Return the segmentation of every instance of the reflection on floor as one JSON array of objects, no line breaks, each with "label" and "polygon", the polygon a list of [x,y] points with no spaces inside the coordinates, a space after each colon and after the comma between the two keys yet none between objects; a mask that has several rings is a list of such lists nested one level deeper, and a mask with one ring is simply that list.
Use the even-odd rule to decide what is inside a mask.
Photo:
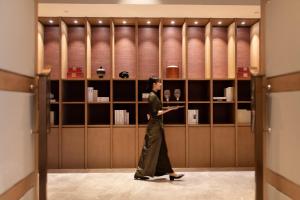
[{"label": "reflection on floor", "polygon": [[254,171],[214,171],[192,172],[184,172],[184,179],[170,182],[167,176],[158,177],[147,181],[133,180],[133,170],[128,171],[123,172],[85,173],[50,173],[48,176],[48,200],[178,200],[255,200],[255,194]]}]

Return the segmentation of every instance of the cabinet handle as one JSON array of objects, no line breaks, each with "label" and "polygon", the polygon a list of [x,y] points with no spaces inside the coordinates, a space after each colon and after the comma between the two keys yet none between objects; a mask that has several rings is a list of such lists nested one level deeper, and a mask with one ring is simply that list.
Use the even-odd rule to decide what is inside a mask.
[{"label": "cabinet handle", "polygon": [[271,107],[272,103],[270,93],[272,88],[271,84],[268,84],[266,88],[267,89],[266,94],[266,110],[265,108],[266,116],[265,114],[266,120],[265,118],[266,123],[265,125],[264,132],[271,133],[272,129],[271,128]]}]

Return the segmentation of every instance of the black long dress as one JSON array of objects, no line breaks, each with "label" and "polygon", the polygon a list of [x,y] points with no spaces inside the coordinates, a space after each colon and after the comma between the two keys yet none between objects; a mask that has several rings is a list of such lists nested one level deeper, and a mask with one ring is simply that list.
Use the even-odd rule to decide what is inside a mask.
[{"label": "black long dress", "polygon": [[157,95],[154,91],[150,92],[148,100],[149,104],[149,109],[150,119],[147,128],[147,132],[145,136],[144,143],[139,161],[138,166],[136,173],[141,176],[149,176],[151,177],[156,176],[160,176],[168,174],[173,172],[170,161],[168,155],[167,146],[166,144],[164,131],[163,127],[162,116],[158,116],[158,111],[162,109],[162,105],[160,100]]}]

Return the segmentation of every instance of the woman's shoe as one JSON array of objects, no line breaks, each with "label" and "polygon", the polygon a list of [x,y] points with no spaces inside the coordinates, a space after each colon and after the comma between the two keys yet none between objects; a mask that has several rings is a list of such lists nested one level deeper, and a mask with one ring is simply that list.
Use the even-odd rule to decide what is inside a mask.
[{"label": "woman's shoe", "polygon": [[175,176],[171,175],[169,175],[169,177],[170,181],[174,181],[175,179],[179,179],[183,177],[185,175],[183,174],[176,174]]},{"label": "woman's shoe", "polygon": [[150,178],[148,177],[135,174],[134,177],[135,180],[147,180]]}]

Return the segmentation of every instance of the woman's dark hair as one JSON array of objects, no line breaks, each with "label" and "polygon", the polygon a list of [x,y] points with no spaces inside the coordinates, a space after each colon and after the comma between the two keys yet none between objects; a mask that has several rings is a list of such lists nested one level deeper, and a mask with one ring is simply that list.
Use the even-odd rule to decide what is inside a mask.
[{"label": "woman's dark hair", "polygon": [[151,92],[153,88],[153,84],[161,81],[160,80],[158,77],[153,76],[149,78],[148,83],[148,87],[147,88],[148,92]]}]

